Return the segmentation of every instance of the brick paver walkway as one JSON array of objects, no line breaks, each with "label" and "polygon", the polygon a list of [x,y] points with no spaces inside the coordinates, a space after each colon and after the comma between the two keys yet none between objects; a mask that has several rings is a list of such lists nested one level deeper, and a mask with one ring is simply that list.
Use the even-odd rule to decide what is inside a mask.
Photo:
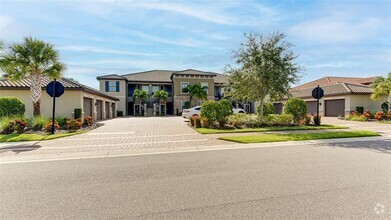
[{"label": "brick paver walkway", "polygon": [[141,149],[147,149],[170,148],[191,146],[194,147],[206,145],[214,145],[227,144],[228,142],[218,140],[216,136],[206,135],[201,135],[188,126],[184,119],[180,117],[129,117],[127,118],[118,118],[102,122],[104,125],[86,133],[59,139],[37,142],[33,145],[30,143],[24,145],[22,151],[19,147],[0,149],[0,157],[4,156],[19,155],[35,155],[62,154],[67,154],[97,151],[103,151],[107,152],[132,150]]}]

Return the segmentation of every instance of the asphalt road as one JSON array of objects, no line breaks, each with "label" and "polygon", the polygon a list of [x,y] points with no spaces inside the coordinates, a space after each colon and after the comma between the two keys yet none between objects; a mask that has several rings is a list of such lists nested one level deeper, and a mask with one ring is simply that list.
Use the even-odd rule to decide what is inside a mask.
[{"label": "asphalt road", "polygon": [[0,191],[0,219],[182,219],[364,219],[386,219],[391,217],[391,141],[386,141],[336,144],[325,146],[318,145],[294,146],[179,153],[108,158],[5,164],[0,165],[1,178]]}]

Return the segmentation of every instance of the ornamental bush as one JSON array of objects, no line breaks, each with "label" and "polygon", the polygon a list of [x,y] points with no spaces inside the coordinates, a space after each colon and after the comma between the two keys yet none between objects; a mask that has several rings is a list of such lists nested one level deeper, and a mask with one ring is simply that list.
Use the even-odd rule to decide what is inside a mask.
[{"label": "ornamental bush", "polygon": [[[50,121],[52,120],[48,121],[44,128],[46,132],[51,132],[52,126],[52,121]],[[55,130],[58,130],[60,127],[59,123],[56,121],[55,120],[54,125]]]},{"label": "ornamental bush", "polygon": [[218,113],[219,113],[218,115],[219,127],[223,127],[227,120],[227,117],[233,114],[233,109],[232,104],[229,100],[225,99],[223,99],[218,102],[219,106]]},{"label": "ornamental bush", "polygon": [[295,122],[297,123],[301,122],[299,121],[304,118],[307,112],[307,106],[304,100],[303,100],[299,98],[291,98],[285,103],[284,108],[284,113],[292,115]]},{"label": "ornamental bush", "polygon": [[22,134],[27,126],[28,124],[26,120],[22,119],[18,118],[20,119],[9,119],[7,124],[2,125],[2,132],[0,133],[7,134],[11,134],[15,133]]},{"label": "ornamental bush", "polygon": [[0,118],[3,117],[7,116],[10,117],[19,116],[23,116],[25,112],[25,105],[19,98],[13,97],[4,97],[0,98]]},{"label": "ornamental bush", "polygon": [[201,117],[203,117],[207,119],[209,126],[212,126],[214,122],[220,119],[220,114],[219,109],[220,111],[220,106],[218,102],[210,100],[208,100],[201,105]]},{"label": "ornamental bush", "polygon": [[270,114],[270,115],[262,117],[262,125],[273,126],[289,126],[291,125],[293,120],[293,116],[289,114],[280,114],[282,115],[274,114]]},{"label": "ornamental bush", "polygon": [[29,120],[30,126],[32,130],[39,131],[43,129],[44,127],[50,120],[49,118],[38,115],[39,116],[35,116]]},{"label": "ornamental bush", "polygon": [[73,119],[67,121],[66,129],[70,131],[74,131],[79,130],[82,126],[82,122],[80,118],[75,120]]},{"label": "ornamental bush", "polygon": [[[276,114],[273,104],[269,102],[267,102],[263,104],[263,115],[266,116],[270,114]],[[258,105],[256,109],[258,115],[259,113],[260,115],[260,105]]]}]

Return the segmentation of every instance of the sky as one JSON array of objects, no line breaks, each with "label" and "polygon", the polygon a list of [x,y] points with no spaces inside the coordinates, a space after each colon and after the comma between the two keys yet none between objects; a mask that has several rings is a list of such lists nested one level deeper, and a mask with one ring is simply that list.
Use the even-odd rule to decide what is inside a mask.
[{"label": "sky", "polygon": [[278,0],[258,1],[252,0],[160,1],[90,0],[0,0],[0,40],[4,41],[6,46],[16,42],[20,42],[28,35],[51,43],[59,53],[61,61],[67,66],[64,76],[73,78],[91,87],[98,88],[97,76],[111,74],[126,74],[145,70],[162,69],[172,70],[195,69],[223,73],[224,67],[235,62],[232,51],[237,50],[241,43],[245,41],[244,34],[252,32],[265,35],[279,31],[287,34],[286,40],[294,45],[293,52],[298,55],[297,64],[304,67],[300,84],[325,76],[337,76],[366,77],[386,74],[391,71],[391,0],[332,0],[328,1],[294,0]]}]

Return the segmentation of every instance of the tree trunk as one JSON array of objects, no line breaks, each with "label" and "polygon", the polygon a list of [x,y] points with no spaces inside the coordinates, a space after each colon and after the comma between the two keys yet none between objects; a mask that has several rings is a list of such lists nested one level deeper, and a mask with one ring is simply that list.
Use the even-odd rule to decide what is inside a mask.
[{"label": "tree trunk", "polygon": [[31,96],[33,104],[33,108],[34,112],[33,111],[34,116],[40,115],[40,106],[42,93],[41,82],[41,78],[39,74],[33,74],[31,77],[31,84],[30,86]]},{"label": "tree trunk", "polygon": [[389,93],[388,100],[388,110],[390,113],[391,109],[391,93]]},{"label": "tree trunk", "polygon": [[260,101],[260,113],[259,111],[260,115],[260,119],[262,123],[263,111],[264,113],[263,105],[264,101],[262,98]]}]

